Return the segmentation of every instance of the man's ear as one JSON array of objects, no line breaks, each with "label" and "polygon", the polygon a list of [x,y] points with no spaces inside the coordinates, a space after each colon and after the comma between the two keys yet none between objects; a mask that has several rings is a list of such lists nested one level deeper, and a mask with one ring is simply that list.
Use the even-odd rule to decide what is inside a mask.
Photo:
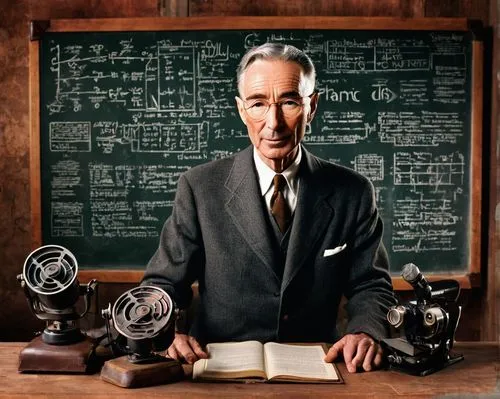
[{"label": "man's ear", "polygon": [[309,113],[307,119],[307,123],[310,123],[313,119],[317,110],[317,107],[319,99],[319,92],[316,91],[311,97],[310,104],[310,108]]},{"label": "man's ear", "polygon": [[246,112],[244,108],[244,104],[242,99],[237,96],[234,98],[236,99],[238,111],[241,119],[245,125],[247,125],[246,120]]}]

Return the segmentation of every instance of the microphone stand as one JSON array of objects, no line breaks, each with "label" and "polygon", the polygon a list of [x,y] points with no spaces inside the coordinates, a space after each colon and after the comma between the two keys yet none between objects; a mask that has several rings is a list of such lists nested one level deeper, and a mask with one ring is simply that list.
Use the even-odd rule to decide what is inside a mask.
[{"label": "microphone stand", "polygon": [[87,374],[96,372],[101,367],[95,353],[95,344],[93,340],[82,333],[75,325],[75,321],[87,313],[90,303],[90,298],[93,294],[97,284],[96,280],[92,280],[86,285],[80,285],[80,290],[85,296],[85,310],[79,315],[72,307],[62,310],[49,309],[40,302],[37,297],[31,294],[26,286],[26,282],[19,276],[21,284],[25,291],[31,309],[39,319],[46,321],[47,325],[43,332],[32,340],[20,353],[18,371],[25,372],[83,373]]}]

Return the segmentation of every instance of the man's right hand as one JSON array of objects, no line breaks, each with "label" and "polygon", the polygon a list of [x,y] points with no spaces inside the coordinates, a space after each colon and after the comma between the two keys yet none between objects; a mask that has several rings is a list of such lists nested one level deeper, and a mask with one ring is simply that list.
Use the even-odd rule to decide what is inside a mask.
[{"label": "man's right hand", "polygon": [[201,358],[207,358],[208,356],[196,339],[194,337],[179,333],[175,333],[174,341],[168,349],[167,352],[168,356],[176,360],[183,360],[190,364],[192,364],[197,360]]}]

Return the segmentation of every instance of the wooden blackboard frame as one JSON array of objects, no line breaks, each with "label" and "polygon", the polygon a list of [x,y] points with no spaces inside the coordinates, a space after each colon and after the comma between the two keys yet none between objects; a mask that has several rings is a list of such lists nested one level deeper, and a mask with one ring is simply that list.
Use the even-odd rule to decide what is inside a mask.
[{"label": "wooden blackboard frame", "polygon": [[[32,21],[30,25],[29,66],[30,106],[30,182],[32,245],[33,249],[42,245],[40,130],[40,79],[39,38],[46,32],[85,32],[160,31],[228,30],[291,29],[372,30],[439,31],[470,31],[474,34],[472,44],[471,109],[471,157],[470,161],[471,185],[469,212],[470,228],[468,232],[470,247],[467,271],[461,274],[453,273],[432,274],[426,277],[431,281],[447,278],[455,278],[463,289],[480,286],[481,253],[482,153],[483,98],[483,58],[484,46],[478,34],[479,27],[464,18],[420,18],[412,19],[385,17],[313,17],[213,17],[153,18],[95,19],[63,19],[44,21]],[[101,269],[79,270],[79,280],[86,281],[95,278],[102,282],[139,283],[143,272],[136,270],[108,270],[104,267]],[[399,277],[393,277],[395,290],[407,290],[412,288]]]}]

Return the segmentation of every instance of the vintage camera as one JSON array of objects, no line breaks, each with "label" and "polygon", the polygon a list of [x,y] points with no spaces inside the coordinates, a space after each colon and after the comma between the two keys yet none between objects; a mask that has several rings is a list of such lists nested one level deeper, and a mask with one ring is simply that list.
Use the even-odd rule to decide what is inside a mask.
[{"label": "vintage camera", "polygon": [[402,272],[403,279],[413,286],[415,293],[416,299],[405,304],[392,307],[388,312],[387,319],[390,325],[400,332],[400,338],[383,339],[382,344],[386,350],[389,367],[414,375],[425,376],[464,359],[462,355],[450,353],[454,342],[454,336],[460,318],[461,308],[457,303],[460,290],[457,280],[444,280],[428,283],[416,265],[410,263],[404,266]]}]

